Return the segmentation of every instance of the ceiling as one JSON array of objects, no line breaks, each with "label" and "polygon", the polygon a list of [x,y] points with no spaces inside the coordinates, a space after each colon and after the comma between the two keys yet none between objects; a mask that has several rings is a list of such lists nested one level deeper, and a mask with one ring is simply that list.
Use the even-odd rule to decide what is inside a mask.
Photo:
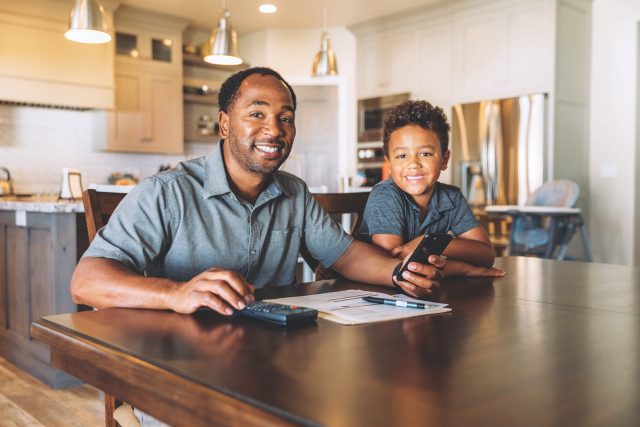
[{"label": "ceiling", "polygon": [[[322,26],[322,13],[323,1],[319,0],[227,0],[227,7],[231,14],[231,21],[236,31],[240,34],[263,30],[267,28],[318,28]],[[328,26],[347,26],[406,11],[413,9],[445,2],[447,0],[326,0],[328,11]],[[192,27],[203,29],[211,29],[219,18],[223,0],[121,0],[120,4],[127,5],[185,18],[192,22]],[[259,12],[257,7],[264,3],[274,4],[279,8],[275,14],[266,15]]]}]

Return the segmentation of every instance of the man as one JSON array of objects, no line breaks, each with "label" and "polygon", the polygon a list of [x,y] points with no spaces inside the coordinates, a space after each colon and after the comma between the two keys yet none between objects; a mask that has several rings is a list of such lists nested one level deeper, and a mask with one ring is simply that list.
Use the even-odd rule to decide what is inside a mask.
[{"label": "man", "polygon": [[[252,301],[255,287],[290,284],[294,281],[295,266],[302,243],[315,259],[350,279],[385,286],[392,286],[391,276],[399,261],[373,245],[352,240],[319,206],[301,179],[277,170],[290,153],[295,135],[296,98],[292,89],[277,72],[266,68],[253,68],[232,75],[222,86],[219,95],[221,141],[208,157],[180,163],[177,168],[145,179],[123,200],[105,228],[100,231],[76,268],[71,285],[73,301],[96,307],[132,307],[168,309],[183,313],[192,313],[200,307],[208,307],[222,314],[231,315],[233,308],[242,309]],[[429,265],[413,263],[398,286],[411,295],[426,296],[436,287],[447,259],[431,256]]]}]

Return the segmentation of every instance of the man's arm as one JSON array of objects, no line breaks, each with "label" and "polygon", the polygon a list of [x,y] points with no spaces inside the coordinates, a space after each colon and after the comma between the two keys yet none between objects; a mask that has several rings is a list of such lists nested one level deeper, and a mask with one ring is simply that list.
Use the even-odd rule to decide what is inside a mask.
[{"label": "man's arm", "polygon": [[224,270],[210,269],[198,275],[186,283],[162,278],[146,277],[131,271],[115,260],[87,256],[79,261],[71,281],[71,293],[74,302],[99,308],[114,307],[148,308],[155,309],[169,309],[182,313],[192,313],[200,307],[208,307],[222,314],[232,314],[231,307],[242,309],[246,303],[253,301],[254,288],[236,273]]},{"label": "man's arm", "polygon": [[[392,287],[392,273],[400,261],[396,258],[392,257],[382,249],[374,245],[354,240],[344,253],[331,267],[343,276],[352,280],[373,284]],[[433,256],[429,258],[430,265],[415,263],[409,263],[409,271],[403,274],[405,281],[396,283],[406,292],[417,297],[428,295],[438,286],[438,281],[442,276],[441,268],[445,268],[446,260],[440,257]]]}]

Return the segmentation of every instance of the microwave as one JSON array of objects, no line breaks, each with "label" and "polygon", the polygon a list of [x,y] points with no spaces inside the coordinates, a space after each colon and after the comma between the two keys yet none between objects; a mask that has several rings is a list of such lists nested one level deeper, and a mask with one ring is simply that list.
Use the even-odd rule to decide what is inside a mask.
[{"label": "microwave", "polygon": [[383,137],[384,120],[388,112],[394,107],[410,99],[410,93],[402,93],[398,94],[371,98],[360,99],[358,102],[358,142],[362,143],[371,142],[378,142],[382,141]]}]

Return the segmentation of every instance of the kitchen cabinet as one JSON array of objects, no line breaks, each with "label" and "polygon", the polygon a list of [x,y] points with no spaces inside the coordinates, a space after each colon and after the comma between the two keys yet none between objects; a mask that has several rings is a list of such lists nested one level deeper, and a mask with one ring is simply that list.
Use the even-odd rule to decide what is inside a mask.
[{"label": "kitchen cabinet", "polygon": [[359,48],[358,68],[361,72],[362,77],[360,81],[359,92],[360,97],[379,96],[410,91],[412,85],[416,78],[415,71],[415,63],[418,59],[414,53],[415,38],[413,33],[397,33],[393,34],[387,34],[383,37],[370,40],[365,40]]},{"label": "kitchen cabinet", "polygon": [[96,114],[97,135],[96,142],[98,148],[108,151],[150,153],[183,153],[182,52],[182,31],[186,25],[185,20],[123,6],[116,11],[115,18],[116,35],[115,40],[115,110]]},{"label": "kitchen cabinet", "polygon": [[538,92],[548,92],[553,86],[553,40],[551,31],[544,31],[552,28],[552,11],[548,2],[537,1],[524,3],[515,2],[505,7],[497,2],[493,4],[489,3],[478,10],[462,10],[455,15],[453,37],[454,66],[453,71],[453,78],[455,82],[453,96],[458,100],[464,102],[490,98],[499,98]]},{"label": "kitchen cabinet", "polygon": [[38,212],[0,208],[0,355],[47,384],[55,388],[77,385],[79,380],[50,366],[50,351],[47,345],[31,338],[30,323],[44,316],[78,311],[78,307],[71,299],[69,285],[76,263],[88,245],[86,225],[80,204],[74,212]]},{"label": "kitchen cabinet", "polygon": [[404,92],[429,100],[445,107],[462,102],[471,102],[483,99],[507,97],[536,92],[551,92],[554,82],[554,53],[553,25],[554,4],[551,0],[522,1],[484,0],[479,2],[463,2],[459,5],[447,5],[398,17],[381,25],[375,24],[356,25],[353,29],[358,39],[358,71],[359,75],[358,98],[365,98]]},{"label": "kitchen cabinet", "polygon": [[182,91],[179,78],[172,73],[168,73],[135,64],[119,64],[116,59],[116,111],[106,112],[106,151],[112,151],[158,153],[179,153],[183,152],[182,117]]}]

